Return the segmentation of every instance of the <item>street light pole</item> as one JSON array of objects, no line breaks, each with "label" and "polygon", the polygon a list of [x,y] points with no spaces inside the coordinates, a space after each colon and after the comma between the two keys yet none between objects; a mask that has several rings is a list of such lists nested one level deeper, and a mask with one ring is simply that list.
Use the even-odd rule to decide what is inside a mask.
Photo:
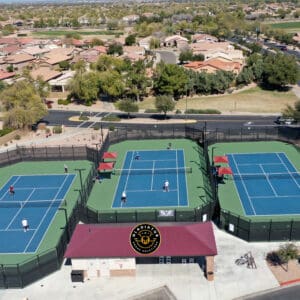
[{"label": "street light pole", "polygon": [[97,167],[99,163],[99,150],[98,146],[101,145],[101,142],[97,143],[93,143],[95,144],[92,144],[96,146],[97,156]]}]

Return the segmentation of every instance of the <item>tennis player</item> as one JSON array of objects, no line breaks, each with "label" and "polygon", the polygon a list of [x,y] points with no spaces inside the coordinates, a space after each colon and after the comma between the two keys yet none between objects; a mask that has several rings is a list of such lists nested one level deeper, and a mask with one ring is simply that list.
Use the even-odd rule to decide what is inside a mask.
[{"label": "tennis player", "polygon": [[23,220],[22,218],[22,225],[24,232],[27,232],[29,228],[28,220],[24,218]]},{"label": "tennis player", "polygon": [[67,173],[68,173],[68,167],[65,163],[64,165],[64,172]]},{"label": "tennis player", "polygon": [[136,152],[135,156],[135,160],[139,160],[140,159],[140,155],[139,152]]},{"label": "tennis player", "polygon": [[169,181],[167,180],[165,180],[163,187],[163,188],[165,192],[169,192]]},{"label": "tennis player", "polygon": [[12,197],[15,193],[14,187],[12,184],[9,188],[9,192]]},{"label": "tennis player", "polygon": [[121,205],[122,207],[124,203],[125,205],[127,198],[126,193],[127,192],[123,191],[121,197]]}]

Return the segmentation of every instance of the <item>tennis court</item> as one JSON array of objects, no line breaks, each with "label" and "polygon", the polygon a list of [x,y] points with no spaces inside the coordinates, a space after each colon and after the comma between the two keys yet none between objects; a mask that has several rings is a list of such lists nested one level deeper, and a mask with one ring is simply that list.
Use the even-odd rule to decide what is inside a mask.
[{"label": "tennis court", "polygon": [[[44,237],[48,228],[56,214],[60,206],[62,206],[66,195],[75,178],[75,174],[55,174],[51,175],[17,175],[13,176],[4,184],[0,190],[0,253],[4,254],[15,253],[32,253],[36,251]],[[23,218],[29,221],[29,231],[23,232],[22,223]],[[13,186],[15,192],[12,196],[9,191],[9,186]]]},{"label": "tennis court", "polygon": [[[127,151],[123,164],[122,169],[115,171],[113,176],[119,176],[118,182],[113,199],[113,208],[135,208],[188,206],[187,186],[186,173],[192,171],[191,168],[186,168],[184,158],[184,150],[180,149],[172,150],[146,150],[132,151]],[[169,180],[169,192],[164,191],[163,187],[165,180]],[[121,194],[125,190],[127,198],[125,204],[121,200]]]},{"label": "tennis court", "polygon": [[227,154],[229,160],[229,164],[233,172],[234,182],[240,198],[245,214],[249,216],[291,215],[295,215],[300,214],[300,174],[285,153],[251,153]]}]

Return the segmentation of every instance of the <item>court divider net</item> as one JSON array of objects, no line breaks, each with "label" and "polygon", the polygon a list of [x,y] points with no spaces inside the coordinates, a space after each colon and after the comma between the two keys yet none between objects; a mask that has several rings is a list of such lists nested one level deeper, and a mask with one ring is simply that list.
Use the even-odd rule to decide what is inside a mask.
[{"label": "court divider net", "polygon": [[276,173],[268,173],[264,172],[266,173],[237,173],[233,174],[232,178],[233,178],[236,180],[249,180],[254,179],[252,180],[263,179],[286,179],[299,180],[300,178],[300,173],[296,172],[292,172]]},{"label": "court divider net", "polygon": [[20,208],[39,207],[59,207],[63,205],[66,205],[66,201],[64,200],[42,200],[22,201],[17,201],[11,200],[13,201],[0,201],[0,208]]},{"label": "court divider net", "polygon": [[187,173],[192,173],[192,167],[183,167],[181,168],[163,168],[143,169],[115,169],[113,170],[113,174],[118,175],[145,175],[150,174],[148,175],[154,174],[152,175],[159,174],[168,174]]}]

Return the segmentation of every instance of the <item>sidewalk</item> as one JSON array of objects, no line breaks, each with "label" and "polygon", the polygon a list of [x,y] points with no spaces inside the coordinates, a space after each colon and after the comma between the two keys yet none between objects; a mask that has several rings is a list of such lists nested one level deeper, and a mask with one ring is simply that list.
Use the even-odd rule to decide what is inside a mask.
[{"label": "sidewalk", "polygon": [[[166,285],[173,295],[179,300],[229,300],[261,291],[278,287],[279,285],[272,273],[269,269],[264,259],[267,252],[278,247],[282,243],[248,243],[234,237],[214,227],[218,251],[218,255],[215,258],[215,279],[212,283],[207,281],[198,265],[194,264],[137,265],[137,277],[92,278],[84,283],[73,283],[70,276],[71,270],[71,266],[62,266],[61,270],[56,272],[41,280],[23,289],[0,290],[0,300],[20,299],[39,300],[48,300],[52,299],[61,300],[69,299],[76,300],[85,298],[91,300],[95,299],[110,300],[129,300],[133,297]],[[247,269],[246,265],[239,266],[235,265],[234,261],[248,251],[251,251],[256,261],[257,269]]]}]

